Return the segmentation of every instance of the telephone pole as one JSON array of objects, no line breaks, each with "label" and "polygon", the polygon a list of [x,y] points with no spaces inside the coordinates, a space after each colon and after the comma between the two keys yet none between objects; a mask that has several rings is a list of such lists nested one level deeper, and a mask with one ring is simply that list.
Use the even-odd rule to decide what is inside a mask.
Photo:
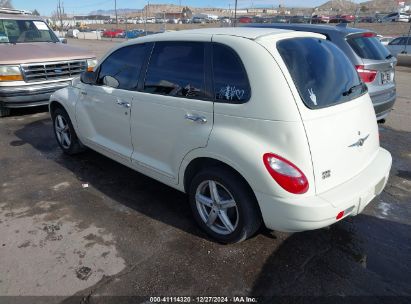
[{"label": "telephone pole", "polygon": [[237,8],[238,0],[235,0],[235,4],[234,19],[234,27],[238,26],[237,25]]},{"label": "telephone pole", "polygon": [[116,24],[118,28],[118,22],[117,7],[117,0],[114,0],[115,8],[115,14]]}]

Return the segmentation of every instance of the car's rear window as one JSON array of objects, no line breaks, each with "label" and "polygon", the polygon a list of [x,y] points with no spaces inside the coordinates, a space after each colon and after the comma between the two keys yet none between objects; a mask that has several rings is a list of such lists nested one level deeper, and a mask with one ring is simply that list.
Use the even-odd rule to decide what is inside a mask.
[{"label": "car's rear window", "polygon": [[309,109],[317,109],[331,106],[352,100],[366,92],[366,87],[361,81],[353,65],[342,51],[331,42],[323,39],[313,38],[292,38],[279,41],[277,44],[277,48],[285,63],[290,73],[304,103]]},{"label": "car's rear window", "polygon": [[348,43],[358,56],[363,59],[380,60],[384,60],[390,57],[390,53],[384,45],[379,41],[377,37],[373,36],[369,37],[359,36],[355,36],[347,38]]}]

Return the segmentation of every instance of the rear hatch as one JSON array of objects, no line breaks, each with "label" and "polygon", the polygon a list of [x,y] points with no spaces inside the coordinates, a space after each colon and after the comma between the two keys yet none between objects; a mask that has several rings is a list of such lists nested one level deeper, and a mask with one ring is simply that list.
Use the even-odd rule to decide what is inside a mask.
[{"label": "rear hatch", "polygon": [[357,33],[351,34],[346,37],[347,42],[357,55],[362,63],[362,64],[356,66],[358,72],[363,81],[369,86],[371,95],[376,90],[388,89],[395,86],[394,82],[395,80],[394,73],[395,65],[397,61],[391,54],[387,48],[380,42],[375,33],[369,32],[365,32],[361,33]]},{"label": "rear hatch", "polygon": [[323,39],[306,37],[280,40],[277,44],[277,48],[290,73],[300,98],[296,98],[310,147],[317,193],[322,193],[347,181],[361,172],[374,158],[379,148],[378,130],[375,118],[375,113],[365,85],[361,80],[353,65],[342,51],[332,43]]}]

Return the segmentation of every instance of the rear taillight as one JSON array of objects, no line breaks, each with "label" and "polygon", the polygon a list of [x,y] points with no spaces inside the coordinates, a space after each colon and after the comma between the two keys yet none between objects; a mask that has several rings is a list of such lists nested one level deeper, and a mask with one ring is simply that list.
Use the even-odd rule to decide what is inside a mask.
[{"label": "rear taillight", "polygon": [[305,175],[299,168],[289,161],[275,154],[271,153],[266,153],[263,157],[263,161],[268,171],[275,181],[283,188],[287,191],[291,193],[297,194],[301,194],[307,192],[309,185],[308,181]]},{"label": "rear taillight", "polygon": [[363,33],[362,36],[363,37],[367,37],[368,38],[372,37],[376,37],[376,34],[371,32],[365,32],[367,33]]},{"label": "rear taillight", "polygon": [[363,65],[356,65],[356,68],[358,73],[362,80],[366,83],[370,83],[374,81],[377,75],[377,71],[375,70],[371,70],[365,69]]}]

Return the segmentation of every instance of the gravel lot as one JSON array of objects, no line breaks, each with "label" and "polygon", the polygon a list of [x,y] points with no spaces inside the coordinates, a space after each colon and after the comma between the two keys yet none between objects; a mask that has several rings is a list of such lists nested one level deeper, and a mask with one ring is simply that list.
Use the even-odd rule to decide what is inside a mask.
[{"label": "gravel lot", "polygon": [[[73,157],[62,154],[53,136],[52,125],[46,108],[13,111],[12,116],[0,120],[0,296],[50,296],[45,298],[0,298],[0,302],[103,303],[114,301],[136,303],[149,300],[146,298],[111,298],[107,296],[265,296],[259,301],[273,302],[268,296],[289,296],[275,299],[280,303],[291,301],[312,302],[321,299],[326,302],[338,302],[333,298],[296,298],[296,296],[347,296],[344,300],[356,303],[411,303],[411,68],[397,68],[398,98],[393,111],[384,125],[380,125],[381,144],[392,153],[394,161],[389,182],[384,192],[369,205],[361,215],[347,219],[327,229],[293,234],[270,232],[263,229],[253,238],[240,244],[225,246],[210,241],[197,227],[192,218],[186,196],[92,151]],[[116,43],[107,41],[87,41],[69,40],[69,44],[81,46],[94,50],[99,58]]]}]

